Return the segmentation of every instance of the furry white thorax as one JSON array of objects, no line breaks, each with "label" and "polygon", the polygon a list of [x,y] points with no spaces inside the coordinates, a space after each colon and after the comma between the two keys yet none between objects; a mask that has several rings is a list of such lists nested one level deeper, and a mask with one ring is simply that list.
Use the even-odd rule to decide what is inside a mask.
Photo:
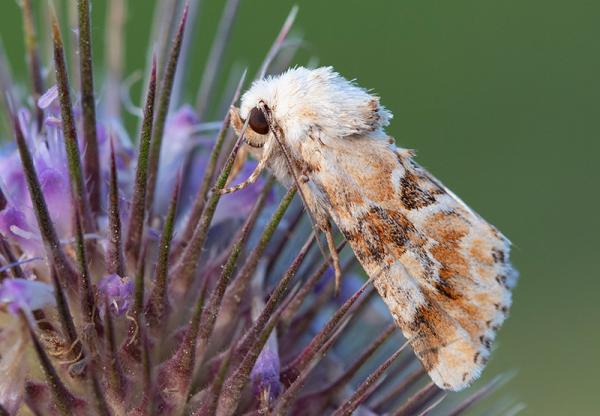
[{"label": "furry white thorax", "polygon": [[[368,135],[374,138],[387,139],[387,135],[383,132],[383,128],[388,125],[393,114],[378,104],[378,97],[371,95],[364,89],[345,79],[330,67],[311,69],[298,67],[290,69],[282,74],[255,81],[250,89],[243,95],[240,109],[241,117],[245,120],[251,109],[257,106],[261,100],[271,109],[275,121],[282,129],[291,152],[295,152],[300,141],[316,134],[324,144],[330,138],[341,138],[357,135]],[[373,120],[373,103],[377,104],[376,109],[377,120]]]}]

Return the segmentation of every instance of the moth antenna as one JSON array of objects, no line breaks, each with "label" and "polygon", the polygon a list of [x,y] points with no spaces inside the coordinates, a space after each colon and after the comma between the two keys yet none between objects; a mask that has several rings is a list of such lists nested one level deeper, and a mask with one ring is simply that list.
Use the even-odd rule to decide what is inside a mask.
[{"label": "moth antenna", "polygon": [[331,224],[328,222],[327,226],[324,231],[329,250],[333,264],[335,275],[335,296],[338,297],[341,285],[342,272],[340,264],[340,260],[333,234]]},{"label": "moth antenna", "polygon": [[265,151],[263,152],[263,156],[254,170],[250,176],[244,181],[238,185],[220,190],[221,195],[232,193],[241,190],[255,182],[265,168],[269,157],[271,156],[273,146],[268,143],[265,147]]},{"label": "moth antenna", "polygon": [[[286,148],[280,138],[278,130],[275,127],[270,112],[266,107],[265,102],[259,102],[259,106],[265,117],[274,136],[277,143],[281,149],[287,164],[290,170],[299,194],[307,212],[314,232],[315,232],[315,238],[320,251],[324,259],[330,258],[327,254],[319,237],[320,228],[319,228],[312,212],[311,211],[303,191],[300,185],[300,181],[292,163],[291,158]],[[331,259],[335,255],[331,252]],[[337,256],[337,252],[334,249],[334,251]]]}]

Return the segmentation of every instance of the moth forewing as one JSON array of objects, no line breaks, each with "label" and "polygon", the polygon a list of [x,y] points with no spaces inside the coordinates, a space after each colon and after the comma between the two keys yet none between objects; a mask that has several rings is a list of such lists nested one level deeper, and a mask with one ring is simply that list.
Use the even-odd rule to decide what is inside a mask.
[{"label": "moth forewing", "polygon": [[[383,129],[392,117],[379,103],[379,99],[341,77],[330,68],[307,69],[294,68],[279,76],[257,81],[243,97],[240,111],[232,113],[234,126],[240,126],[253,109],[261,106],[281,132],[281,148],[274,146],[266,158],[264,150],[260,156],[281,182],[289,186],[295,181],[289,175],[302,175],[301,187],[307,207],[320,227],[332,219],[349,242],[354,252],[434,382],[444,389],[461,390],[477,378],[488,359],[493,339],[508,310],[516,275],[508,260],[509,242],[494,228],[473,212],[426,171],[414,162],[410,151],[396,148]],[[254,131],[247,134],[248,146],[276,140],[273,133],[264,134]]]}]

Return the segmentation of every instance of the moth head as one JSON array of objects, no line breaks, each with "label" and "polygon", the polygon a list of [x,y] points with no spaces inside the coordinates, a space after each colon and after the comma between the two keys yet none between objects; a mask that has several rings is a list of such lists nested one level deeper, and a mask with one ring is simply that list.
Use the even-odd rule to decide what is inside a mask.
[{"label": "moth head", "polygon": [[[282,74],[255,81],[249,90],[242,97],[240,109],[232,109],[233,125],[238,134],[247,118],[250,125],[246,132],[246,141],[251,146],[262,147],[272,136],[272,127],[280,129],[285,141],[293,147],[294,142],[304,140],[317,134],[322,141],[330,137],[344,137],[356,135],[384,135],[383,128],[389,124],[392,114],[379,104],[379,98],[342,77],[330,67],[311,69],[299,67],[290,69]],[[265,116],[265,110],[268,114],[268,122]]]},{"label": "moth head", "polygon": [[245,132],[244,137],[245,142],[257,153],[261,153],[264,146],[271,134],[270,128],[262,109],[258,106],[255,106],[242,117],[240,109],[236,107],[232,107],[230,111],[232,125],[237,135],[239,136],[247,119],[248,119],[248,126]]}]

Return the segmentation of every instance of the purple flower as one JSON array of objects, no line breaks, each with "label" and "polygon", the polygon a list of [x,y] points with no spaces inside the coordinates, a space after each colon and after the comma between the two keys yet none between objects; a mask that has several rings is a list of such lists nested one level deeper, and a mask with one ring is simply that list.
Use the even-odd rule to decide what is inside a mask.
[{"label": "purple flower", "polygon": [[[195,130],[199,122],[199,120],[192,107],[188,105],[184,105],[170,116],[167,120],[165,127],[163,138],[163,145],[160,157],[160,167],[157,180],[157,195],[169,195],[175,184],[178,171],[185,165],[192,149],[199,142],[195,139],[199,138]],[[168,198],[158,198],[154,201],[157,212],[165,214],[166,212],[169,200]],[[190,170],[201,177],[206,165],[207,159],[204,157],[200,157],[200,164],[195,163]],[[205,143],[210,144],[209,139]]]},{"label": "purple flower", "polygon": [[189,105],[184,105],[180,108],[168,118],[165,131],[166,132],[165,136],[172,140],[179,141],[188,139],[191,137],[200,121],[193,108]]},{"label": "purple flower", "polygon": [[[0,187],[7,200],[7,205],[0,213],[0,231],[11,243],[18,244],[26,250],[26,255],[35,256],[44,254],[39,233],[37,223],[28,191],[22,166],[18,156],[16,152],[5,158],[0,158]],[[70,238],[72,225],[72,207],[70,197],[69,180],[64,152],[58,151],[50,142],[48,147],[38,145],[33,156],[41,187],[52,219],[60,239]]]},{"label": "purple flower", "polygon": [[43,193],[50,212],[56,226],[59,236],[69,236],[71,231],[71,223],[73,219],[72,206],[70,195],[70,189],[69,178],[64,172],[52,167],[40,169],[38,175]]},{"label": "purple flower", "polygon": [[261,352],[257,360],[251,373],[251,377],[254,394],[265,399],[270,403],[277,398],[282,390],[282,386],[280,380],[280,360],[278,352],[277,342],[275,337],[272,334],[268,339],[267,343]]},{"label": "purple flower", "polygon": [[107,300],[109,305],[113,307],[113,312],[118,315],[122,315],[127,311],[133,300],[134,287],[133,283],[129,277],[122,277],[116,274],[112,274],[104,277],[98,282],[98,291],[100,295],[100,301],[103,302]]},{"label": "purple flower", "polygon": [[28,191],[24,174],[23,173],[20,157],[16,151],[5,152],[0,157],[0,186],[4,195],[7,199],[15,204],[23,204],[29,197]]},{"label": "purple flower", "polygon": [[8,311],[15,315],[22,311],[29,315],[34,310],[40,309],[46,306],[55,304],[55,300],[53,287],[49,284],[37,281],[24,279],[9,279],[4,280],[0,286],[0,304],[7,304]]},{"label": "purple flower", "polygon": [[40,109],[57,114],[60,112],[60,109],[58,101],[58,89],[56,85],[51,86],[42,96],[40,96],[37,102],[37,105]]},{"label": "purple flower", "polygon": [[37,229],[24,212],[11,205],[0,211],[0,233],[8,240],[19,245],[27,254],[39,254],[41,249],[41,241]]},{"label": "purple flower", "polygon": [[[72,210],[67,162],[62,131],[62,123],[46,124],[47,133],[43,145],[41,141],[43,137],[38,134],[36,125],[27,109],[19,109],[18,116],[20,125],[31,152],[38,177],[48,208],[59,238],[64,239],[71,237],[72,219]],[[17,244],[25,249],[26,254],[33,256],[42,255],[44,251],[41,242],[36,219],[26,183],[25,176],[18,152],[14,150],[6,152],[0,158],[0,187],[7,200],[7,205],[0,214],[0,230],[10,243]],[[58,117],[58,109],[55,104],[57,97],[57,88],[53,87],[40,98],[38,104],[48,118]]]},{"label": "purple flower", "polygon": [[[18,115],[22,130],[30,149],[43,194],[51,217],[59,238],[64,241],[72,237],[73,212],[67,159],[65,149],[63,129],[58,102],[58,90],[55,85],[38,99],[37,106],[45,112],[45,136],[40,136],[28,110],[20,108]],[[9,242],[22,248],[29,257],[40,256],[45,254],[31,200],[29,194],[19,153],[12,146],[0,153],[0,189],[8,202],[0,214],[0,232]],[[120,169],[120,179],[126,183],[131,179],[131,175],[127,175],[128,161],[132,158],[127,156],[127,140],[123,138],[124,133],[117,128],[106,129],[102,124],[98,124],[98,139],[101,158],[105,161],[109,160],[110,144],[108,137],[114,137],[115,150]],[[108,163],[101,163],[102,175],[108,182]],[[74,111],[77,127],[81,127],[79,111]],[[79,140],[80,147],[84,147],[83,140]],[[80,130],[77,135],[81,137]]]}]

